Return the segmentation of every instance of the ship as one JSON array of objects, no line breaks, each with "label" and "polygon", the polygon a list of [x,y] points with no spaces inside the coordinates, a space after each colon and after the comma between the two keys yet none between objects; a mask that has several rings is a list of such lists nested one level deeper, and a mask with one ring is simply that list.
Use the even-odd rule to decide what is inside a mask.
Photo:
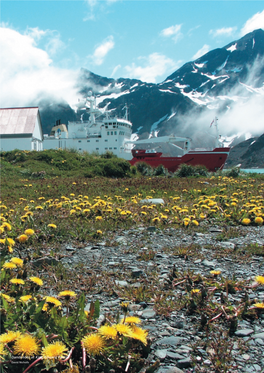
[{"label": "ship", "polygon": [[[128,119],[128,109],[126,104],[124,107],[125,113],[123,118],[119,118],[107,110],[99,109],[96,104],[96,99],[91,91],[85,101],[78,103],[78,109],[86,111],[89,115],[88,120],[83,120],[84,114],[81,114],[79,121],[70,121],[67,126],[57,121],[55,126],[52,129],[50,135],[44,135],[43,145],[43,149],[74,149],[80,152],[87,152],[97,154],[101,154],[110,152],[119,157],[128,160],[132,166],[139,162],[144,162],[153,167],[157,167],[162,164],[169,172],[175,172],[182,163],[194,166],[199,165],[203,165],[210,171],[215,171],[223,169],[230,150],[230,148],[221,146],[219,139],[217,124],[217,117],[215,120],[217,133],[216,138],[217,143],[214,149],[191,149],[191,139],[186,137],[178,137],[174,135],[169,136],[153,137],[141,140],[135,139],[136,136],[132,134],[132,124]],[[173,150],[172,155],[168,154],[168,150]]]}]

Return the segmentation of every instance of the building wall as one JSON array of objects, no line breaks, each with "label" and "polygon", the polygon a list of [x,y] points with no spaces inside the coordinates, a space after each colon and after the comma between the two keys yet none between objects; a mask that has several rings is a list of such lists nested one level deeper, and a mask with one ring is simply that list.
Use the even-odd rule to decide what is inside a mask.
[{"label": "building wall", "polygon": [[1,138],[0,141],[0,145],[1,151],[11,151],[15,149],[24,150],[32,150],[32,138],[30,137],[28,138]]}]

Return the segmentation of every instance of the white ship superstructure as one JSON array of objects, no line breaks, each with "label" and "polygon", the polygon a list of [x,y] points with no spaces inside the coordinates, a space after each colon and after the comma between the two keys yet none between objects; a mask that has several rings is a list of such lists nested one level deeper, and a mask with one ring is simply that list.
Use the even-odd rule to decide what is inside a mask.
[{"label": "white ship superstructure", "polygon": [[131,149],[133,144],[129,144],[132,133],[132,124],[127,118],[127,110],[124,118],[111,117],[108,111],[103,112],[96,107],[96,98],[90,95],[86,100],[84,105],[86,110],[90,113],[89,120],[82,120],[83,114],[80,121],[68,122],[68,128],[64,124],[59,124],[53,127],[50,137],[44,134],[43,149],[75,149],[81,152],[85,151],[91,153],[96,153],[101,154],[109,151],[121,158],[128,159],[126,160],[132,159]]}]

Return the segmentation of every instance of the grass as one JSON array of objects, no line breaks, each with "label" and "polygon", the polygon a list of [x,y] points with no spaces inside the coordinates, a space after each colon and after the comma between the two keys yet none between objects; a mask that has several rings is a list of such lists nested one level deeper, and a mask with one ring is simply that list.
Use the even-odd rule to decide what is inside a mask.
[{"label": "grass", "polygon": [[[211,350],[211,362],[215,372],[228,372],[234,362],[229,352],[232,345],[238,319],[257,321],[263,308],[260,301],[250,300],[243,296],[239,304],[233,305],[228,295],[237,292],[245,294],[249,288],[254,292],[264,279],[258,272],[259,283],[222,277],[221,273],[204,275],[190,271],[179,272],[174,267],[165,283],[159,282],[159,269],[154,266],[147,271],[146,278],[140,280],[127,273],[127,280],[131,286],[123,288],[116,285],[115,280],[122,279],[114,269],[106,272],[100,271],[100,260],[94,260],[88,269],[81,262],[72,268],[62,264],[66,246],[70,245],[77,250],[104,240],[108,247],[115,246],[114,236],[125,230],[153,227],[166,235],[170,234],[169,228],[177,228],[179,236],[185,232],[191,236],[196,233],[205,233],[213,225],[222,229],[216,236],[219,243],[244,235],[243,226],[262,227],[264,211],[264,176],[239,175],[234,172],[232,177],[223,172],[206,176],[184,177],[179,173],[170,177],[159,169],[159,176],[154,176],[155,172],[147,172],[148,176],[141,176],[135,167],[131,168],[128,163],[109,154],[102,156],[77,153],[73,151],[54,150],[40,153],[15,151],[1,153],[1,223],[0,228],[1,270],[1,328],[4,338],[7,331],[16,331],[33,336],[40,347],[47,348],[54,340],[63,344],[69,357],[46,362],[38,353],[29,357],[33,366],[28,370],[25,364],[24,372],[50,371],[58,366],[65,372],[84,372],[87,363],[91,372],[108,372],[113,369],[117,372],[138,372],[146,361],[150,346],[143,328],[136,336],[135,326],[126,324],[130,331],[130,336],[119,332],[113,340],[105,338],[104,345],[98,355],[83,345],[90,334],[99,337],[100,332],[96,326],[100,307],[95,294],[103,294],[124,299],[131,303],[151,302],[159,316],[169,317],[172,312],[181,311],[197,320],[197,327],[203,335],[200,345],[193,345],[193,352],[205,347]],[[252,244],[238,249],[206,247],[212,258],[229,257],[244,264],[255,256],[263,257],[264,249],[262,245]],[[18,339],[0,344],[1,366],[2,372],[17,372],[20,368],[13,358],[13,347],[21,355],[17,346]],[[129,251],[141,262],[155,261],[155,255],[149,235],[145,234],[144,239],[135,239]],[[198,245],[182,245],[174,247],[164,247],[164,254],[188,260],[206,259]],[[107,323],[118,328],[118,315],[109,312]],[[164,204],[141,203],[142,199],[163,198]],[[33,276],[39,276],[43,281],[43,285],[34,287],[29,278]],[[52,296],[62,303],[61,307],[46,302],[44,296]],[[52,258],[53,263],[46,261],[41,267],[36,268],[35,259]],[[67,297],[58,296],[60,292],[69,288],[76,295]],[[22,259],[23,265],[11,269],[14,258]],[[83,310],[88,298],[92,300],[89,315]],[[128,316],[127,305],[120,305],[118,313]],[[221,292],[221,303],[216,302],[214,292]],[[12,284],[12,279],[25,281],[23,285]],[[203,371],[202,363],[196,363],[196,371]],[[24,302],[20,298],[29,295],[31,300]],[[123,255],[127,254],[124,246]],[[145,367],[152,370],[156,367]],[[188,173],[193,174],[188,167]]]}]

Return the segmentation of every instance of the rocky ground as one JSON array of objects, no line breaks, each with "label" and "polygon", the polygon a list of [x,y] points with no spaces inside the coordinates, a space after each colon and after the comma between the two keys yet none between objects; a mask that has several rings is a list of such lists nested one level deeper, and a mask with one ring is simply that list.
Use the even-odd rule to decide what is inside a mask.
[{"label": "rocky ground", "polygon": [[[99,299],[101,307],[101,314],[100,319],[102,322],[108,312],[117,312],[126,291],[139,288],[155,271],[160,287],[165,289],[168,284],[173,268],[182,273],[199,273],[203,276],[208,276],[211,270],[218,269],[222,271],[223,277],[246,281],[253,284],[256,275],[264,275],[264,257],[260,255],[243,256],[243,248],[249,245],[258,245],[264,249],[264,227],[239,227],[239,237],[226,239],[222,235],[224,229],[216,226],[204,228],[203,233],[189,233],[186,229],[170,228],[161,231],[157,227],[139,228],[114,233],[111,240],[78,248],[70,245],[65,248],[65,257],[61,259],[66,266],[72,267],[80,262],[89,269],[111,273],[114,292],[110,294],[100,290],[97,294],[88,295],[88,299]],[[214,328],[215,339],[210,346],[204,347],[203,342],[206,335],[206,330],[199,327],[201,318],[200,314],[187,312],[184,307],[164,315],[157,311],[152,300],[143,300],[130,303],[130,314],[139,316],[142,320],[142,327],[148,330],[151,343],[151,349],[148,359],[149,366],[159,360],[160,364],[154,372],[161,373],[200,372],[230,372],[234,373],[243,372],[264,372],[264,314],[260,314],[259,319],[238,319],[237,329],[230,338],[225,337],[223,326]],[[264,302],[264,284],[254,288],[248,287],[247,292],[249,300],[257,299],[258,302]],[[217,354],[221,356],[231,354],[226,359],[230,361],[231,369],[217,371],[213,364]],[[228,301],[235,306],[243,300],[243,291],[228,295]],[[180,284],[172,288],[175,295],[175,302],[182,296],[186,295],[186,288]],[[221,293],[216,290],[212,300],[220,303]],[[179,248],[194,247],[196,252],[191,254]],[[238,258],[233,254],[237,251],[242,253]],[[153,288],[153,297],[155,297],[155,288]],[[213,328],[215,323],[210,323]]]}]

